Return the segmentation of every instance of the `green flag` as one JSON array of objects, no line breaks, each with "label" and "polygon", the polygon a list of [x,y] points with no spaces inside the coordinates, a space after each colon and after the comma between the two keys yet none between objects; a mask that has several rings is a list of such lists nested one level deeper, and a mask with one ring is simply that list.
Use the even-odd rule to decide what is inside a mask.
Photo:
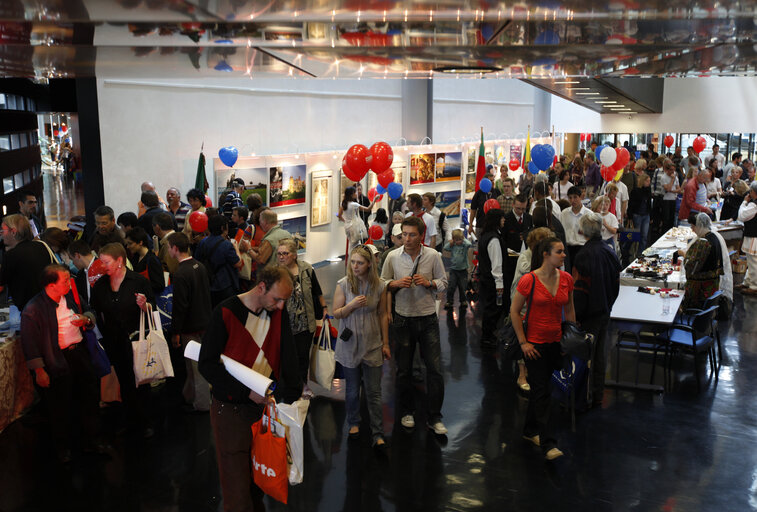
[{"label": "green flag", "polygon": [[205,173],[205,158],[202,150],[199,156],[196,175],[195,188],[200,189],[203,193],[207,193],[209,187],[209,183],[207,181]]}]

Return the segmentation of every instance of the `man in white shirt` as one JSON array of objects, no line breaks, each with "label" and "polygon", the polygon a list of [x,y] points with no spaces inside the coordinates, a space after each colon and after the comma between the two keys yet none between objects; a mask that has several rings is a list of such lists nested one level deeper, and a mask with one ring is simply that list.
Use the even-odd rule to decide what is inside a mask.
[{"label": "man in white shirt", "polygon": [[746,253],[747,261],[747,272],[744,279],[743,284],[735,286],[743,293],[751,295],[757,295],[757,182],[752,182],[749,188],[749,192],[745,197],[743,202],[739,209],[738,220],[744,223],[744,236],[742,244],[742,251]]},{"label": "man in white shirt", "polygon": [[397,388],[397,404],[402,426],[409,429],[415,427],[415,391],[412,381],[413,359],[417,343],[419,344],[426,369],[427,426],[439,436],[448,432],[441,420],[441,412],[444,395],[444,381],[441,369],[441,346],[438,320],[436,312],[436,296],[447,288],[447,279],[440,253],[421,244],[421,231],[425,228],[419,217],[408,217],[402,221],[403,247],[389,253],[383,266],[381,276],[390,291],[395,292],[394,301],[396,311],[392,320],[396,334]]},{"label": "man in white shirt", "polygon": [[705,166],[710,167],[712,160],[716,161],[717,165],[714,177],[722,176],[722,173],[725,166],[725,156],[721,153],[719,153],[719,145],[715,143],[712,147],[712,154],[705,159]]},{"label": "man in white shirt", "polygon": [[581,198],[581,188],[574,186],[568,190],[568,197],[571,207],[562,211],[560,219],[564,229],[566,238],[568,255],[569,257],[566,263],[566,271],[570,272],[575,261],[577,254],[586,242],[586,239],[580,229],[579,222],[582,216],[592,211],[582,205]]},{"label": "man in white shirt", "polygon": [[437,234],[435,247],[438,252],[441,252],[441,249],[445,242],[451,240],[451,230],[446,213],[442,219],[443,214],[439,208],[435,206],[436,197],[434,193],[428,192],[423,194],[422,199],[422,206],[426,213],[432,216],[436,227]]},{"label": "man in white shirt", "polygon": [[[552,205],[552,213],[558,221],[560,217],[561,208],[550,196],[549,186],[546,180],[540,180],[534,185],[533,192],[533,201],[529,213],[532,215],[537,204],[545,204],[545,201],[549,201]],[[545,175],[540,175],[536,177],[541,176],[547,176]]]},{"label": "man in white shirt", "polygon": [[433,217],[428,213],[424,212],[422,197],[418,194],[409,194],[407,197],[408,212],[405,217],[414,216],[421,219],[424,224],[424,232],[423,245],[433,248],[436,248],[437,232],[436,223]]},{"label": "man in white shirt", "polygon": [[742,157],[741,153],[735,152],[732,156],[732,160],[727,164],[725,166],[723,170],[723,176],[726,181],[730,181],[729,176],[733,168],[740,166]]}]

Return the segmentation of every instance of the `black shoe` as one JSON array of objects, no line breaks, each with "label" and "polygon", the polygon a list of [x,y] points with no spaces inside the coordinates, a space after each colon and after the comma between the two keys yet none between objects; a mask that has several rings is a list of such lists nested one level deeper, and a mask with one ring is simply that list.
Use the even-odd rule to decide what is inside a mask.
[{"label": "black shoe", "polygon": [[360,430],[356,431],[358,432],[349,432],[348,435],[348,440],[353,441],[359,439],[360,435]]},{"label": "black shoe", "polygon": [[384,442],[379,444],[380,443],[375,443],[373,444],[373,448],[376,454],[381,458],[387,458],[388,456],[388,445],[384,439]]}]

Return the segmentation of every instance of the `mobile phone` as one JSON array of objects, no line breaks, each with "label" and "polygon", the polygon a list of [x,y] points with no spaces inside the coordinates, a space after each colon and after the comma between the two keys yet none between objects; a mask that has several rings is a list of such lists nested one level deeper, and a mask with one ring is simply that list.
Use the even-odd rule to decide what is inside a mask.
[{"label": "mobile phone", "polygon": [[353,335],[353,331],[349,328],[345,327],[340,336],[340,339],[345,342],[349,341]]}]

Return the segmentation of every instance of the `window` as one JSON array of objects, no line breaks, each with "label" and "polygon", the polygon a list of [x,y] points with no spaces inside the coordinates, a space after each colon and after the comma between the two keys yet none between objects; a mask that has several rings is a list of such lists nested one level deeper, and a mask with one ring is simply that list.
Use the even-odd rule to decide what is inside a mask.
[{"label": "window", "polygon": [[6,95],[4,94],[0,94],[0,110],[8,109],[7,108],[6,99]]},{"label": "window", "polygon": [[8,194],[14,191],[13,177],[5,177],[7,178],[3,178],[3,186],[4,194]]},{"label": "window", "polygon": [[22,188],[24,184],[23,181],[23,172],[21,172],[14,175],[14,185],[16,189]]},{"label": "window", "polygon": [[0,135],[0,151],[8,151],[12,148],[11,147],[10,135]]}]

